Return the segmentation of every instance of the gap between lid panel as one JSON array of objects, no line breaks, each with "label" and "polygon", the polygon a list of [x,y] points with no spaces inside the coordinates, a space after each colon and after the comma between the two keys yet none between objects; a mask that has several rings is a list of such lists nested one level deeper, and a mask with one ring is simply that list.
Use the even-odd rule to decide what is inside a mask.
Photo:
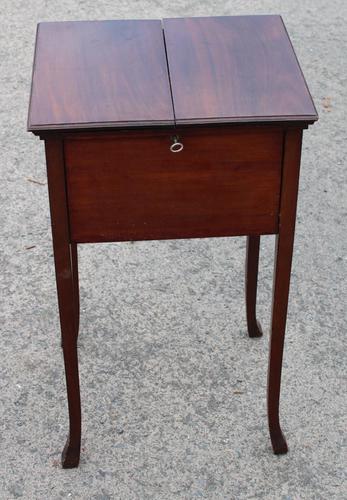
[{"label": "gap between lid panel", "polygon": [[161,19],[161,23],[163,39],[165,54],[167,71],[169,83],[172,107],[174,122],[175,129],[177,125],[175,108],[173,95],[172,86],[171,76],[170,71],[168,57],[167,46],[166,42],[164,26],[163,19]]}]

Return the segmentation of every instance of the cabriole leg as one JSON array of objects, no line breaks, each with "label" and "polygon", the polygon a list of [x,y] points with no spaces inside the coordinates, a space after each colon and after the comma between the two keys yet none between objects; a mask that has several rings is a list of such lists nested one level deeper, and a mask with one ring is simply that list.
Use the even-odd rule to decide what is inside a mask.
[{"label": "cabriole leg", "polygon": [[246,305],[246,312],[248,333],[250,337],[261,337],[263,333],[260,325],[256,318],[256,306],[257,290],[258,274],[259,258],[260,236],[248,236],[247,239],[246,262],[245,277]]},{"label": "cabriole leg", "polygon": [[78,252],[76,243],[71,243],[70,248],[72,268],[73,279],[74,297],[75,321],[76,335],[78,338],[79,328],[80,311],[79,288],[78,265]]},{"label": "cabriole leg", "polygon": [[281,429],[279,417],[279,412],[281,377],[286,322],[294,238],[297,196],[301,153],[302,130],[293,129],[286,132],[282,179],[279,232],[276,238],[276,249],[271,328],[268,379],[268,423],[273,450],[275,454],[285,454],[288,450],[287,444]]},{"label": "cabriole leg", "polygon": [[62,342],[66,380],[69,416],[69,435],[62,454],[62,467],[67,468],[77,467],[79,463],[81,435],[81,414],[77,348],[77,336],[78,330],[77,319],[78,303],[77,256],[76,249],[70,244],[64,168],[63,151],[63,142],[56,137],[45,141],[52,230],[54,257]]}]

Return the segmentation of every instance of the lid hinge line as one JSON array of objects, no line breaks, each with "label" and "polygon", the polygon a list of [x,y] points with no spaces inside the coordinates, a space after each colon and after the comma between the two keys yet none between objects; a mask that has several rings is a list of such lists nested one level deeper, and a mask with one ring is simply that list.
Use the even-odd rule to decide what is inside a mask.
[{"label": "lid hinge line", "polygon": [[165,51],[167,69],[169,84],[171,98],[173,114],[174,122],[174,127],[175,131],[177,129],[176,118],[174,102],[171,78],[169,65],[168,54],[165,36],[165,32],[164,29],[163,24],[162,22],[162,27],[163,39]]}]

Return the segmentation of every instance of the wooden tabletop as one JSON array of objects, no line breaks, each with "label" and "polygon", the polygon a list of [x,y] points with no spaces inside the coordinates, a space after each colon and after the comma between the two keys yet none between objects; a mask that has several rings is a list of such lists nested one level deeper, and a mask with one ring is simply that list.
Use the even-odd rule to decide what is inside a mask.
[{"label": "wooden tabletop", "polygon": [[241,122],[278,121],[313,121],[317,119],[317,113],[284,25],[280,16],[249,16],[163,19],[176,120],[179,123]]},{"label": "wooden tabletop", "polygon": [[116,21],[91,21],[40,23],[38,26],[28,121],[28,130],[39,133],[43,131],[53,130],[164,125],[184,124],[293,121],[311,123],[317,119],[317,113],[284,25],[280,16],[239,16],[231,17],[182,18],[158,20]]},{"label": "wooden tabletop", "polygon": [[38,26],[28,126],[29,130],[125,126],[133,124],[139,125],[168,124],[173,123],[173,113],[161,20],[118,20],[116,21],[92,21],[40,23]]}]

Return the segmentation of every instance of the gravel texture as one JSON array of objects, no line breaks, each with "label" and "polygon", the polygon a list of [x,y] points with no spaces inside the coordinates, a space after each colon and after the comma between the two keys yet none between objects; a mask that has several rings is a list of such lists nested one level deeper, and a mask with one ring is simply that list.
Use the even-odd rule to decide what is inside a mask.
[{"label": "gravel texture", "polygon": [[[347,220],[346,171],[346,104],[347,2],[343,0],[264,0],[166,1],[2,0],[0,41],[1,225],[0,281],[1,305],[0,411],[1,427],[0,458],[0,499],[195,499],[345,499],[343,442],[346,426],[345,367]],[[259,315],[266,333],[262,339],[247,339],[243,294],[245,238],[129,243],[82,246],[79,251],[82,313],[79,345],[83,410],[83,450],[79,470],[61,470],[60,455],[67,431],[67,408],[53,265],[43,143],[25,131],[36,22],[47,20],[158,18],[170,16],[248,14],[254,13],[282,13],[318,109],[321,121],[305,132],[294,262],[284,364],[281,414],[291,453],[280,457],[271,454],[266,418],[266,383],[274,237],[262,237],[259,303]]]}]

